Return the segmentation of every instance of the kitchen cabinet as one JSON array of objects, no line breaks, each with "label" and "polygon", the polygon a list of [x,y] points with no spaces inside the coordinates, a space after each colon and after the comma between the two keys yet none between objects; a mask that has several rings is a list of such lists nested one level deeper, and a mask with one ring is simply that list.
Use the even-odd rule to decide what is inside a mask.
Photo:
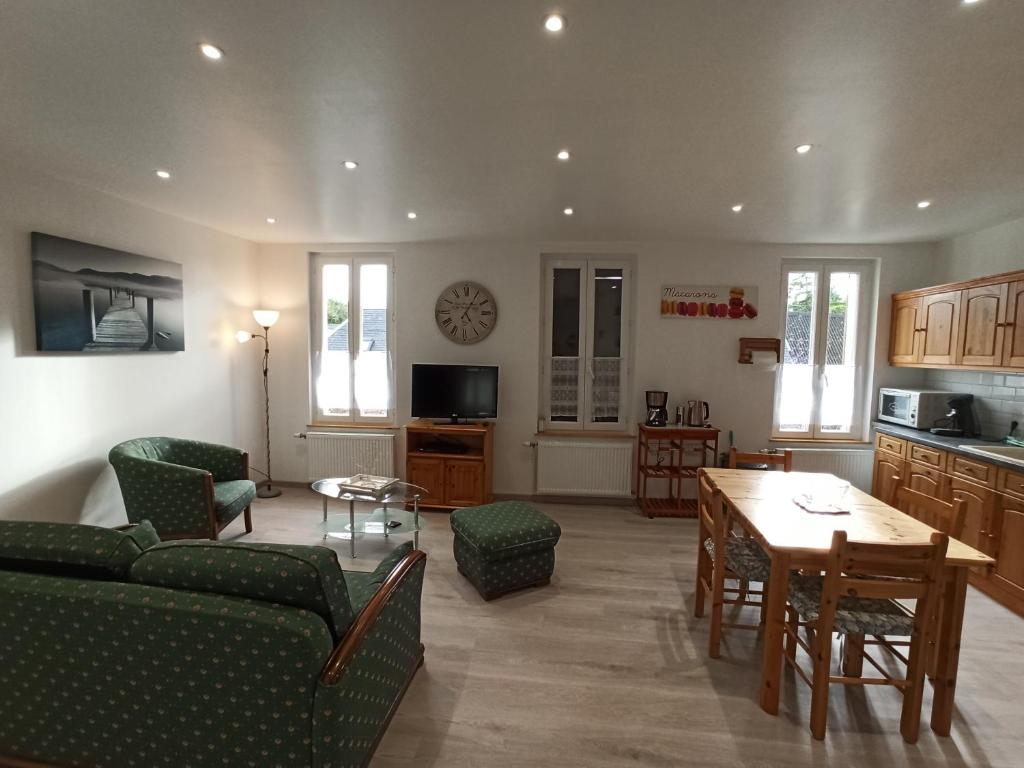
[{"label": "kitchen cabinet", "polygon": [[1004,337],[1004,348],[1002,365],[1008,368],[1024,369],[1024,279],[1009,284]]},{"label": "kitchen cabinet", "polygon": [[444,509],[478,506],[492,501],[493,435],[494,427],[492,423],[470,424],[435,424],[425,421],[417,421],[406,425],[406,480],[427,489],[428,493],[420,499],[420,506]]},{"label": "kitchen cabinet", "polygon": [[1024,370],[1024,271],[1020,271],[893,294],[890,334],[889,363],[898,367],[948,368],[970,370],[998,370],[1014,372]]},{"label": "kitchen cabinet", "polygon": [[874,459],[873,476],[871,495],[891,505],[895,499],[895,493],[901,481],[894,478],[902,478],[904,474],[904,461],[898,456],[881,451],[876,451]]},{"label": "kitchen cabinet", "polygon": [[975,456],[968,457],[957,453],[952,442],[947,450],[901,437],[892,436],[879,431],[876,435],[872,495],[891,504],[894,498],[896,489],[892,477],[899,474],[900,484],[944,501],[961,500],[965,503],[965,525],[962,541],[995,558],[996,565],[993,571],[973,571],[969,576],[969,583],[1024,617],[1024,472],[997,466]]},{"label": "kitchen cabinet", "polygon": [[979,368],[999,366],[1002,362],[1005,322],[1009,284],[1001,283],[962,290],[961,299],[960,324],[957,364]]},{"label": "kitchen cabinet", "polygon": [[950,480],[951,497],[955,501],[962,500],[965,504],[965,523],[962,541],[967,544],[991,556],[995,556],[993,525],[996,512],[998,494],[992,489],[955,477]]},{"label": "kitchen cabinet", "polygon": [[961,290],[932,294],[922,297],[920,313],[921,325],[919,331],[921,335],[919,361],[924,364],[950,365],[954,363],[958,352],[959,325],[961,301]]},{"label": "kitchen cabinet", "polygon": [[890,362],[894,364],[919,362],[918,321],[920,306],[920,297],[913,297],[905,299],[894,299],[892,309],[892,319],[890,343]]}]

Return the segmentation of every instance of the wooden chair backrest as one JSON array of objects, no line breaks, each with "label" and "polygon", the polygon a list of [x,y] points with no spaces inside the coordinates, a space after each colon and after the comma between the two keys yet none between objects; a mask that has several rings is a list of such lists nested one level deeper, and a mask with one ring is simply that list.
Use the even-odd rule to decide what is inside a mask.
[{"label": "wooden chair backrest", "polygon": [[835,613],[840,598],[844,596],[901,600],[915,598],[918,602],[915,612],[914,634],[928,634],[940,591],[949,536],[936,531],[932,534],[929,544],[921,545],[849,542],[845,531],[834,531],[824,579],[820,609],[821,619],[825,627],[833,626]]},{"label": "wooden chair backrest", "polygon": [[738,463],[755,464],[767,464],[771,465],[782,466],[784,471],[788,472],[792,471],[792,451],[788,449],[784,450],[781,454],[777,453],[773,454],[767,453],[751,453],[739,452],[735,447],[731,447],[729,455],[729,468],[733,469],[737,468]]},{"label": "wooden chair backrest", "polygon": [[966,502],[962,499],[955,500],[951,503],[940,500],[913,489],[904,486],[896,489],[894,507],[955,539],[961,539],[965,525],[966,513]]},{"label": "wooden chair backrest", "polygon": [[715,567],[720,567],[724,559],[726,528],[726,519],[720,489],[711,482],[705,471],[701,469],[698,473],[698,513],[700,517],[701,526],[710,534],[715,545]]}]

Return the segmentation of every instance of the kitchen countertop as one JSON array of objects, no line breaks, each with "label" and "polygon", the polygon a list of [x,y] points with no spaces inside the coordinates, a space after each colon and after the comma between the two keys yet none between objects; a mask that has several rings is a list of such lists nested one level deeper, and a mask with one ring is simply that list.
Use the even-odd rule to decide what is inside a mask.
[{"label": "kitchen countertop", "polygon": [[1021,472],[1024,468],[1019,463],[987,455],[980,454],[960,449],[960,445],[996,446],[1004,444],[999,440],[989,440],[981,438],[952,437],[935,435],[927,430],[919,430],[889,423],[875,421],[872,426],[878,432],[936,448],[983,462]]}]

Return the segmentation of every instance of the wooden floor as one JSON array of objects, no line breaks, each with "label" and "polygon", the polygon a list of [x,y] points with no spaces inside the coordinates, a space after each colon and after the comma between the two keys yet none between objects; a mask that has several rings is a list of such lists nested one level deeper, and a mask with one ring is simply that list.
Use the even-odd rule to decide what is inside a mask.
[{"label": "wooden floor", "polygon": [[[951,738],[937,738],[924,724],[918,745],[905,746],[898,732],[900,697],[892,688],[832,688],[828,737],[815,743],[808,732],[808,689],[787,672],[779,717],[767,716],[757,705],[760,657],[753,632],[728,632],[721,660],[706,658],[707,621],[692,618],[696,523],[692,520],[641,518],[630,508],[539,504],[564,529],[552,584],[485,603],[455,570],[447,513],[431,513],[419,546],[429,554],[423,606],[425,661],[376,753],[372,768],[454,768],[744,766],[791,768],[795,766],[1024,766],[1024,622],[973,589],[969,593],[955,718]],[[319,497],[303,489],[286,488],[282,497],[254,504],[255,533],[246,539],[321,544]],[[380,537],[359,540],[360,557],[350,562],[347,542],[332,542],[345,569],[370,570],[391,546]],[[240,521],[225,530],[225,539],[242,533]]]}]

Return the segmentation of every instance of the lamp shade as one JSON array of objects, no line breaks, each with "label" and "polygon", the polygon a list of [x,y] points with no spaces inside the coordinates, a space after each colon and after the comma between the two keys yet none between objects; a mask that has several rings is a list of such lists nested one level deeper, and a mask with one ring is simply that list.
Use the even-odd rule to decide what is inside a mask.
[{"label": "lamp shade", "polygon": [[279,317],[279,311],[273,310],[257,309],[253,311],[253,317],[260,326],[264,328],[268,328],[274,325],[277,321]]},{"label": "lamp shade", "polygon": [[252,335],[249,331],[239,330],[235,334],[236,341],[240,343],[246,343],[252,339]]}]

